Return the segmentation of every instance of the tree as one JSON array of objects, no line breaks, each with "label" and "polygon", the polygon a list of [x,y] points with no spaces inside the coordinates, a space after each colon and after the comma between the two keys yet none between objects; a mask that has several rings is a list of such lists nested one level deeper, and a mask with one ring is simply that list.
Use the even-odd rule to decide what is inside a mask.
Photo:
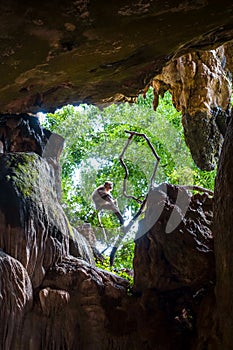
[{"label": "tree", "polygon": [[[127,220],[137,211],[139,204],[133,200],[129,200],[122,195],[122,187],[124,172],[119,160],[119,156],[127,140],[126,130],[136,131],[147,135],[154,146],[161,159],[155,179],[156,183],[169,182],[173,184],[192,185],[197,185],[213,189],[214,184],[215,172],[207,172],[199,170],[194,163],[184,140],[181,118],[181,114],[176,111],[172,105],[170,93],[166,93],[155,113],[152,108],[152,91],[150,88],[145,99],[140,95],[137,104],[113,104],[101,110],[95,106],[87,105],[81,105],[77,108],[69,105],[59,110],[54,114],[48,114],[45,126],[51,130],[62,135],[66,141],[61,161],[62,167],[63,205],[71,223],[75,226],[84,221],[90,222],[94,227],[98,227],[98,222],[91,199],[91,192],[106,180],[114,181],[114,188],[113,195],[118,198],[119,207]],[[132,195],[143,198],[146,194],[154,166],[154,158],[144,139],[136,137],[134,141],[127,150],[125,161],[130,172],[127,190]],[[113,242],[116,234],[114,228],[119,225],[114,216],[103,212],[102,221],[108,232],[109,244]],[[101,232],[98,238],[102,241]]]}]

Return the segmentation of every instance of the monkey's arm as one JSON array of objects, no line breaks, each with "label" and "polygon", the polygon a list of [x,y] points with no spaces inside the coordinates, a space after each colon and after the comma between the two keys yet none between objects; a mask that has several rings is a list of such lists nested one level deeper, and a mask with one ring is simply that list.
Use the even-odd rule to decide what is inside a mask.
[{"label": "monkey's arm", "polygon": [[107,191],[100,189],[98,191],[99,195],[102,199],[106,201],[114,204],[114,200],[112,196],[111,195],[111,194],[105,192]]}]

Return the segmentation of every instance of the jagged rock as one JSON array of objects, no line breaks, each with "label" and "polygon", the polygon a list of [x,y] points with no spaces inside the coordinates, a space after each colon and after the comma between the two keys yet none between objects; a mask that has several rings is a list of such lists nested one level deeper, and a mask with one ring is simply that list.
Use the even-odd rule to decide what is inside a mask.
[{"label": "jagged rock", "polygon": [[233,71],[233,43],[232,41],[224,45],[224,49],[226,58],[226,67],[231,73],[232,75]]},{"label": "jagged rock", "polygon": [[218,349],[220,344],[217,332],[216,300],[214,295],[215,277],[215,262],[213,248],[212,223],[213,213],[213,199],[206,193],[193,195],[182,187],[168,184],[162,184],[150,190],[145,217],[140,223],[136,239],[134,266],[135,281],[134,290],[141,296],[138,301],[138,317],[140,337],[144,339],[149,349],[153,349],[153,344],[159,343],[159,349],[188,349],[199,350],[209,346],[213,349]]},{"label": "jagged rock", "polygon": [[83,223],[83,224],[78,226],[77,228],[80,233],[84,236],[92,247],[95,247],[96,245],[96,237],[93,228],[90,223]]},{"label": "jagged rock", "polygon": [[39,120],[36,116],[32,116],[25,113],[12,115],[6,114],[0,116],[0,153],[23,152],[33,152],[47,159],[47,160],[53,168],[55,172],[56,182],[56,189],[59,199],[61,198],[61,185],[59,160],[64,144],[64,139],[60,135],[53,133],[46,129],[41,127]]},{"label": "jagged rock", "polygon": [[0,271],[1,275],[0,290],[0,317],[1,321],[0,334],[1,349],[18,349],[18,337],[20,333],[25,315],[32,307],[33,299],[33,294],[31,282],[27,272],[20,262],[0,250]]},{"label": "jagged rock", "polygon": [[146,289],[151,288],[161,291],[169,291],[180,288],[188,287],[196,291],[205,286],[213,285],[215,280],[215,269],[213,247],[212,226],[212,199],[206,194],[196,194],[192,196],[188,191],[181,187],[167,184],[162,184],[150,191],[147,204],[148,208],[145,214],[145,218],[140,222],[136,242],[134,265],[135,285],[135,289],[141,292]]},{"label": "jagged rock", "polygon": [[55,315],[61,311],[59,310],[62,310],[66,304],[68,304],[70,300],[70,296],[68,292],[66,291],[56,289],[52,289],[48,287],[47,288],[41,289],[39,293],[39,296],[41,308],[44,315],[49,316]]},{"label": "jagged rock", "polygon": [[[21,262],[26,269],[32,281],[34,288],[40,285],[47,270],[64,256],[69,255],[69,237],[72,237],[72,230],[59,202],[56,190],[56,179],[53,169],[46,160],[34,153],[19,153],[0,154],[0,230],[2,233],[0,237],[0,246],[5,252]],[[90,247],[85,250],[85,258],[92,263],[92,256],[89,249],[89,258],[87,252]],[[82,251],[78,252],[82,257]]]},{"label": "jagged rock", "polygon": [[153,84],[155,97],[155,108],[157,107],[159,94],[163,95],[164,91],[169,90],[173,96],[173,103],[177,110],[182,111],[182,119],[186,143],[189,147],[193,158],[197,165],[204,170],[212,170],[217,164],[226,128],[227,117],[229,117],[231,96],[231,76],[226,68],[226,59],[223,45],[217,49],[206,52],[200,52],[190,53],[179,58],[171,62],[168,66],[164,67],[162,73],[153,80]]},{"label": "jagged rock", "polygon": [[[127,292],[128,282],[123,279],[105,271],[100,270],[91,266],[84,261],[79,259],[71,258],[73,259],[63,259],[63,261],[50,269],[46,275],[39,292],[41,305],[41,298],[44,305],[37,315],[38,316],[30,337],[24,345],[24,349],[27,349],[30,342],[35,345],[43,342],[43,350],[50,349],[50,344],[53,344],[54,349],[83,349],[87,350],[132,349],[137,348],[132,335],[135,335],[133,327],[130,323],[128,317],[127,310],[122,303],[127,296]],[[38,339],[38,327],[40,330],[40,339]],[[38,305],[34,308],[36,313]],[[58,303],[61,298],[62,302]]]},{"label": "jagged rock", "polygon": [[[2,153],[19,152],[34,152],[42,156],[48,141],[48,140],[52,133],[48,130],[43,129],[40,124],[39,119],[35,116],[31,116],[25,113],[16,115],[6,114],[1,114],[0,119],[0,139],[2,143],[3,147]],[[61,147],[61,150],[63,145],[63,140]]]},{"label": "jagged rock", "polygon": [[[104,257],[101,253],[97,247],[97,242],[96,235],[93,228],[91,224],[89,223],[84,222],[83,224],[78,226],[77,229],[80,234],[87,240],[90,245],[91,248],[95,259],[96,261],[100,261],[104,262],[105,258]],[[77,244],[79,244],[80,239],[79,236],[76,242],[74,242],[75,246]],[[80,257],[75,254],[72,253],[73,256]]]},{"label": "jagged rock", "polygon": [[[194,310],[196,311],[195,320],[195,327],[197,331],[193,340],[191,350],[203,350],[207,345],[209,349],[217,350],[222,349],[221,341],[219,332],[219,328],[217,310],[215,292],[214,290],[212,290],[203,295],[200,302],[194,304]],[[200,293],[204,292],[200,289]]]}]

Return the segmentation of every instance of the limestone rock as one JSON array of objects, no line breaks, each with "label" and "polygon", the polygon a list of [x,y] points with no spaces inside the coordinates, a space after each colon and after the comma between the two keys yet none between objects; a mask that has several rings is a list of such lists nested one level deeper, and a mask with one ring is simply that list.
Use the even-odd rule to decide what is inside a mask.
[{"label": "limestone rock", "polygon": [[53,133],[46,129],[41,127],[38,117],[26,114],[26,113],[13,114],[15,115],[4,114],[0,115],[0,153],[29,152],[33,152],[47,159],[47,160],[53,169],[56,179],[56,189],[59,200],[61,197],[61,185],[59,159],[64,145],[64,140],[60,135]]},{"label": "limestone rock", "polygon": [[[123,279],[105,271],[100,270],[79,259],[72,258],[64,260],[49,270],[44,280],[39,293],[43,304],[42,311],[48,317],[42,317],[41,312],[39,315],[38,324],[41,330],[41,336],[44,343],[44,349],[50,349],[49,342],[53,342],[55,349],[63,348],[68,349],[83,349],[94,350],[115,349],[119,348],[123,350],[129,348],[134,349],[134,341],[132,337],[133,330],[129,322],[127,312],[122,303],[127,296],[127,290],[128,282]],[[33,332],[32,338],[27,340],[29,342],[37,334]],[[53,310],[57,304],[59,309]]]},{"label": "limestone rock", "polygon": [[162,184],[150,190],[145,218],[140,222],[136,240],[134,264],[135,283],[134,290],[140,296],[136,310],[138,314],[138,327],[140,336],[151,350],[156,343],[159,349],[186,349],[199,350],[209,346],[213,349],[220,349],[220,340],[218,336],[218,320],[216,312],[216,303],[214,294],[215,278],[215,262],[213,248],[212,223],[213,215],[213,199],[206,193],[193,195],[182,187],[166,184]]},{"label": "limestone rock", "polygon": [[18,345],[18,336],[21,330],[25,314],[32,308],[33,298],[33,294],[31,282],[27,272],[20,262],[0,250],[0,271],[1,275],[0,290],[0,320],[1,318],[0,337],[1,347],[5,349],[16,349]]},{"label": "limestone rock", "polygon": [[56,289],[52,289],[48,287],[47,288],[41,289],[39,293],[39,297],[42,311],[44,315],[48,316],[53,315],[55,315],[60,312],[60,311],[64,306],[64,305],[68,304],[70,300],[70,296],[68,292],[66,291]]},{"label": "limestone rock", "polygon": [[[33,153],[17,153],[0,154],[0,189],[1,193],[0,202],[0,229],[2,233],[0,237],[0,246],[5,252],[21,262],[26,269],[32,281],[34,288],[40,285],[48,268],[65,256],[69,255],[69,238],[72,237],[72,230],[59,202],[56,190],[56,180],[53,169],[45,159]],[[90,260],[87,253],[85,255],[88,261],[92,261],[90,250]]]},{"label": "limestone rock", "polygon": [[224,46],[217,49],[206,52],[200,52],[190,53],[175,60],[167,66],[163,68],[162,74],[158,75],[153,81],[155,100],[155,108],[157,107],[158,99],[158,95],[164,93],[167,89],[172,93],[174,106],[177,110],[182,111],[182,120],[186,142],[190,149],[193,159],[200,168],[204,170],[212,170],[216,165],[218,161],[226,128],[227,121],[230,111],[231,89],[231,76],[226,68],[226,59]]},{"label": "limestone rock", "polygon": [[148,207],[144,219],[140,222],[138,236],[136,243],[134,264],[135,282],[135,287],[137,291],[142,291],[149,288],[154,288],[160,291],[169,291],[180,288],[188,287],[196,291],[204,286],[213,285],[215,280],[213,244],[213,239],[211,227],[212,223],[212,199],[206,194],[196,194],[192,196],[188,191],[181,187],[166,184],[162,184],[150,191],[148,201]]},{"label": "limestone rock", "polygon": [[[26,126],[26,134],[21,134],[15,119],[11,119],[11,113],[51,111],[68,103],[78,104],[84,102],[104,105],[114,101],[133,100],[168,63],[181,56],[185,57],[185,63],[179,60],[181,75],[185,88],[184,94],[177,88],[184,110],[184,124],[187,140],[196,162],[203,168],[212,169],[217,160],[222,141],[228,101],[226,80],[216,79],[203,52],[217,47],[233,39],[233,3],[228,1],[171,1],[167,2],[149,1],[100,2],[65,0],[61,2],[52,1],[44,3],[12,0],[0,3],[0,53],[1,57],[0,76],[0,111],[7,114],[9,119],[4,126],[9,143],[2,137],[0,143],[0,191],[0,246],[5,252],[0,254],[1,282],[1,346],[6,349],[35,350],[47,349],[92,350],[131,349],[163,350],[184,349],[232,349],[232,231],[232,151],[233,125],[231,120],[227,132],[218,175],[215,197],[215,219],[214,223],[217,279],[216,296],[219,330],[217,326],[215,300],[210,281],[214,281],[214,263],[210,231],[212,216],[208,197],[184,194],[185,202],[175,203],[174,191],[158,193],[163,208],[155,225],[154,198],[146,213],[149,224],[144,220],[136,250],[152,253],[136,259],[135,266],[144,259],[149,271],[139,266],[136,272],[136,294],[128,296],[125,281],[99,270],[82,260],[70,257],[69,236],[71,229],[59,205],[58,194],[54,180],[56,163],[50,146],[48,161],[40,158],[42,150],[39,140],[32,140]],[[207,70],[211,78],[205,78],[208,87],[202,101],[195,99],[194,114],[189,109],[191,92],[197,92],[194,80],[198,67],[204,74]],[[226,66],[232,71],[231,52],[229,48],[226,56],[230,58]],[[225,58],[220,53],[220,72],[225,64]],[[10,153],[11,152],[33,151],[38,154]],[[183,255],[176,255],[169,247],[178,249]],[[194,60],[195,52],[200,54],[201,60]],[[202,109],[206,99],[208,108]],[[156,263],[164,274],[159,274]],[[32,289],[35,297],[32,307]],[[44,185],[38,186],[41,179]]]},{"label": "limestone rock", "polygon": [[94,264],[93,253],[93,247],[89,241],[83,236],[82,231],[77,230],[76,228],[72,227],[72,236],[69,237],[69,252],[73,257],[80,258],[85,259],[83,260],[90,262],[88,263]]},{"label": "limestone rock", "polygon": [[24,113],[12,115],[10,114],[1,114],[0,119],[0,139],[2,143],[3,148],[2,153],[19,152],[34,152],[42,156],[49,138],[53,134],[49,131],[42,128],[37,117],[29,115]]}]

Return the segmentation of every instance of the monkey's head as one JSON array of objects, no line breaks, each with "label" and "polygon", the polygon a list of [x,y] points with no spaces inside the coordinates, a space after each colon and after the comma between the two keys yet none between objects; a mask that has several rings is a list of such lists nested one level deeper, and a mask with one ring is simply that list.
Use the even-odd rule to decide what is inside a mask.
[{"label": "monkey's head", "polygon": [[104,183],[104,187],[105,187],[107,191],[112,190],[113,186],[113,182],[109,181],[107,181]]}]

